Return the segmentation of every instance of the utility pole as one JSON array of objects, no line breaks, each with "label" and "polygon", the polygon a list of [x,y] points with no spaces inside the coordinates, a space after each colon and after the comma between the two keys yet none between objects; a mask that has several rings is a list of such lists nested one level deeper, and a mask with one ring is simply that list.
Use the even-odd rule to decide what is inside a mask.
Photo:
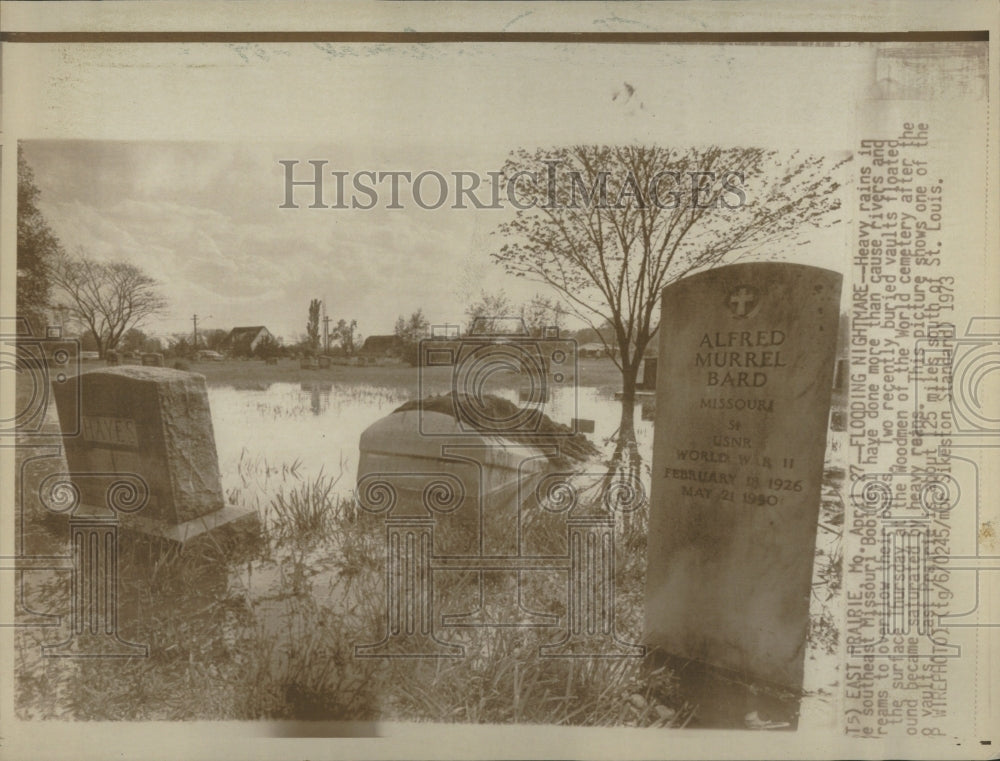
[{"label": "utility pole", "polygon": [[329,325],[330,319],[327,313],[326,302],[326,297],[325,294],[321,302],[321,320],[323,324],[323,344],[324,354],[329,354]]},{"label": "utility pole", "polygon": [[194,314],[192,318],[193,322],[193,347],[196,351],[198,344],[198,315]]}]

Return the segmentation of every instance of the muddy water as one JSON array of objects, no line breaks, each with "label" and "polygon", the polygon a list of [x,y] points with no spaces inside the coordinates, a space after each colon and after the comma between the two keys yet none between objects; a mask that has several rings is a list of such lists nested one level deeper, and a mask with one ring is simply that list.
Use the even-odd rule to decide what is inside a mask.
[{"label": "muddy water", "polygon": [[[321,473],[334,484],[331,496],[350,497],[355,482],[360,432],[411,397],[405,389],[364,384],[339,385],[310,380],[302,383],[279,383],[251,391],[211,385],[209,393],[223,485],[231,500],[256,507],[273,531],[277,525],[274,500],[315,481]],[[240,652],[251,650],[245,638],[253,634],[256,652],[276,654],[275,671],[283,669],[280,658],[300,651],[318,632],[317,622],[346,626],[346,610],[374,602],[359,599],[358,582],[343,573],[345,556],[381,579],[380,546],[356,544],[353,555],[345,555],[346,541],[335,532],[319,533],[310,545],[274,539],[264,556],[228,567],[217,591],[206,590],[196,601],[177,599],[185,634],[174,632],[171,616],[163,614],[169,633],[153,627],[139,639],[150,644],[157,657],[150,657],[140,677],[168,683],[173,674],[170,658],[182,651],[206,650],[238,640]],[[74,662],[40,658],[40,642],[60,640],[60,634],[43,632],[19,646],[18,676],[42,687],[25,692],[19,709],[29,715],[49,716],[70,713],[74,710],[54,695],[77,679]],[[575,397],[566,391],[555,391],[544,412],[563,424],[574,417],[594,420],[593,442],[610,454],[609,440],[618,427],[620,407],[610,394],[583,387]],[[800,727],[830,723],[832,714],[836,656],[828,653],[829,640],[812,638],[807,652],[806,687],[814,696],[803,703]],[[835,436],[828,451],[822,515],[829,528],[819,532],[816,575],[837,550],[842,522],[842,456]],[[50,584],[36,573],[29,580],[28,600],[37,611],[65,611],[66,581],[60,577]],[[637,404],[635,425],[647,488],[653,429]],[[350,647],[369,642],[380,626],[356,617],[348,638],[337,634]],[[813,621],[830,621],[831,604],[821,583],[813,600]],[[48,539],[49,555],[63,548],[64,524],[58,523],[58,531]],[[517,386],[497,391],[515,403],[519,396]],[[630,589],[634,602],[641,606],[641,588]],[[630,641],[641,636],[640,630],[622,632]],[[110,671],[108,690],[118,684]],[[122,690],[122,700],[129,704],[127,688]],[[54,415],[48,427],[58,431]]]},{"label": "muddy water", "polygon": [[[305,479],[314,476],[322,469],[328,474],[345,473],[339,485],[347,492],[352,486],[356,475],[359,436],[370,425],[409,399],[411,394],[401,389],[360,384],[349,385],[307,381],[300,384],[275,383],[265,390],[240,390],[229,387],[210,387],[209,396],[224,488],[228,490],[239,485],[238,466],[242,457],[263,457],[271,467],[300,461],[300,473]],[[575,417],[593,420],[595,431],[589,436],[600,448],[615,432],[619,424],[620,406],[610,395],[602,395],[596,388],[582,388],[575,394],[565,389],[555,389],[544,409],[544,413],[558,422],[568,424]],[[648,463],[652,449],[652,421],[641,421],[641,409],[636,405],[636,433],[640,454]],[[517,403],[518,389],[501,389],[497,393]]]},{"label": "muddy water", "polygon": [[[224,492],[233,501],[258,508],[274,544],[267,557],[230,570],[230,586],[253,605],[255,616],[265,633],[276,634],[304,592],[327,605],[336,605],[345,593],[337,560],[339,536],[319,536],[308,546],[274,540],[276,524],[280,522],[274,507],[275,497],[300,489],[321,477],[335,481],[329,498],[352,500],[359,458],[358,443],[363,431],[412,397],[406,389],[360,384],[337,384],[321,381],[304,381],[300,383],[275,383],[264,389],[238,389],[215,385],[208,390]],[[551,419],[568,425],[574,417],[593,421],[594,431],[590,438],[602,450],[617,429],[620,417],[620,403],[591,387],[573,391],[554,389],[543,410]],[[641,410],[636,408],[636,432],[640,454],[647,463],[652,451],[652,422],[639,420]],[[517,404],[520,389],[499,387],[489,390]]]},{"label": "muddy water", "polygon": [[[356,478],[359,438],[363,430],[410,398],[406,390],[365,384],[350,385],[316,381],[277,383],[259,391],[212,386],[209,392],[224,491],[266,513],[275,494],[323,475],[339,478],[334,487],[336,494],[350,498]],[[296,557],[279,551],[247,568],[233,569],[229,585],[240,589],[253,606],[258,624],[263,630],[278,635],[301,596],[298,582],[289,578],[304,573],[309,597],[336,606],[345,594],[336,566],[330,562],[332,546],[320,544],[313,550],[300,551]],[[543,411],[556,421],[568,424],[573,417],[594,421],[593,443],[610,455],[620,416],[620,402],[592,387],[573,392],[562,389],[554,391]],[[811,637],[806,656],[806,689],[811,695],[803,701],[800,727],[818,726],[832,720],[836,657],[830,641]],[[842,471],[839,435],[831,434],[823,496],[826,520],[839,512]],[[839,547],[839,530],[833,517],[831,528],[819,531],[817,550],[817,589],[825,590],[825,580],[818,575]],[[635,426],[639,453],[644,462],[643,479],[648,490],[653,427],[637,403]],[[831,621],[831,602],[823,591],[812,599],[812,619]],[[503,397],[518,403],[517,388],[498,390]]]}]

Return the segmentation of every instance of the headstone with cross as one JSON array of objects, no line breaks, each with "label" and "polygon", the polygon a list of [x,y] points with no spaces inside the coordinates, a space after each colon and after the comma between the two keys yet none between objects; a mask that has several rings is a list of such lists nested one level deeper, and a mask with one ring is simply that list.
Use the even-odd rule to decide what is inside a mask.
[{"label": "headstone with cross", "polygon": [[838,328],[841,275],[815,267],[777,263],[732,264],[683,279],[663,290],[653,454],[645,623],[647,642],[668,654],[730,675],[795,691],[801,690],[815,545]]},{"label": "headstone with cross", "polygon": [[759,299],[758,293],[753,289],[743,285],[738,288],[729,295],[728,302],[735,317],[746,317],[751,310],[755,307]]}]

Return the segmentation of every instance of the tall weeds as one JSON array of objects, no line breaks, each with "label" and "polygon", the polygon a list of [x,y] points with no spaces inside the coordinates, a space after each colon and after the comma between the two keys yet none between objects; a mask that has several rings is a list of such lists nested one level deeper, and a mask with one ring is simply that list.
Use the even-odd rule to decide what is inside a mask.
[{"label": "tall weeds", "polygon": [[[466,611],[478,578],[474,572],[434,572],[435,634],[441,640],[465,647],[463,659],[355,659],[354,646],[378,642],[385,633],[385,521],[357,509],[345,483],[343,461],[338,473],[306,475],[299,461],[277,465],[243,451],[229,501],[256,507],[264,525],[262,546],[252,550],[242,544],[210,541],[182,551],[135,547],[123,555],[121,615],[124,639],[150,644],[150,658],[77,664],[19,657],[19,713],[46,716],[98,719],[386,719],[481,723],[532,723],[622,726],[681,726],[694,714],[667,670],[651,672],[642,658],[544,658],[538,648],[559,641],[564,628],[442,628],[440,613]],[[625,642],[641,638],[645,558],[646,509],[616,523],[617,635]],[[523,573],[522,593],[529,607],[560,615],[565,626],[565,574],[547,571]],[[565,524],[546,513],[524,530],[534,532],[532,552],[558,554],[566,550]],[[836,548],[820,557],[814,591],[824,602],[838,594],[842,562]],[[821,513],[822,533],[837,534],[843,522],[843,505],[834,503],[844,472],[827,472],[828,496]],[[814,620],[811,637],[815,645],[835,646],[837,631],[825,615]],[[515,615],[516,600],[499,587],[492,589],[496,616]]]}]

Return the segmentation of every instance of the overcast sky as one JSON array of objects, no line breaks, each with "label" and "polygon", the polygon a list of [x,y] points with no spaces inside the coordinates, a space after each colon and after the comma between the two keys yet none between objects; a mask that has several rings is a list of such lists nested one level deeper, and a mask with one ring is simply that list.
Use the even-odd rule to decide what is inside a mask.
[{"label": "overcast sky", "polygon": [[[79,78],[48,110],[55,126],[37,124],[31,134],[59,137],[59,108],[71,109],[76,120],[72,133],[103,140],[31,140],[24,148],[42,193],[41,208],[67,249],[82,247],[96,257],[133,261],[160,280],[171,308],[149,331],[159,334],[190,330],[194,312],[205,329],[262,323],[290,342],[304,332],[309,299],[326,298],[330,318],[356,318],[363,335],[390,332],[396,317],[421,307],[433,323],[464,321],[464,308],[480,289],[505,290],[521,301],[541,287],[506,277],[488,258],[501,242],[491,233],[508,212],[489,210],[387,210],[283,209],[283,171],[278,159],[327,159],[331,170],[498,171],[510,149],[582,142],[677,145],[753,145],[841,156],[852,147],[854,123],[842,106],[863,93],[871,50],[742,46],[549,45],[360,47],[301,46],[289,52],[273,46],[190,46],[183,78],[176,71],[177,52],[149,46],[142,51],[143,71],[124,64],[138,58],[127,46],[107,48],[97,62],[78,66]],[[816,235],[813,245],[794,248],[792,259],[844,271],[847,250],[840,233]],[[804,56],[817,60],[797,78],[788,68]],[[87,101],[88,83],[101,81],[99,100]],[[174,65],[176,77],[163,79],[157,65]],[[781,73],[782,88],[767,87]],[[824,56],[838,66],[823,67]]]},{"label": "overcast sky", "polygon": [[[391,332],[395,317],[421,307],[434,322],[461,320],[465,304],[483,287],[529,296],[537,287],[526,288],[489,264],[490,231],[505,211],[424,210],[411,204],[405,210],[368,210],[308,209],[313,194],[310,189],[296,191],[300,209],[280,209],[284,194],[282,159],[328,159],[338,169],[338,150],[295,147],[279,150],[259,146],[192,143],[71,142],[26,143],[25,152],[42,193],[41,208],[62,242],[71,252],[80,247],[99,259],[125,259],[141,266],[161,282],[171,308],[161,321],[149,324],[154,333],[190,330],[192,314],[199,314],[202,329],[261,323],[289,341],[304,333],[308,301],[325,297],[330,318],[356,318],[364,334]],[[312,169],[304,163],[299,169],[309,177]],[[380,171],[408,168],[378,165]]]}]

